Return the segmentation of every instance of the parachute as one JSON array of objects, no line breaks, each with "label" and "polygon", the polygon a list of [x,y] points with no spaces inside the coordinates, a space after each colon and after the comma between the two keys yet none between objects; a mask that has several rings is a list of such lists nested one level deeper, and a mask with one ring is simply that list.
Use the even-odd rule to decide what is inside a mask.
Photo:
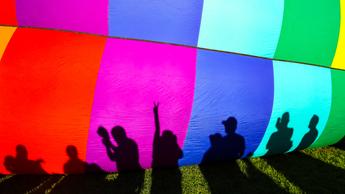
[{"label": "parachute", "polygon": [[227,161],[238,158],[253,157],[290,152],[311,147],[319,147],[333,144],[345,137],[345,93],[343,85],[345,81],[345,19],[341,11],[345,9],[345,0],[199,0],[50,0],[0,0],[0,173],[64,173],[107,172],[144,169],[154,167],[171,167]]}]

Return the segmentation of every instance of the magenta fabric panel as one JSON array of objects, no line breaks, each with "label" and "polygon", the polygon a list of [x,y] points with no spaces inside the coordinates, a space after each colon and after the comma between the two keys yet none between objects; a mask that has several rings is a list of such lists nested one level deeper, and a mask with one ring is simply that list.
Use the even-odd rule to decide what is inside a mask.
[{"label": "magenta fabric panel", "polygon": [[23,26],[50,28],[68,30],[82,32],[92,33],[96,34],[107,35],[108,29],[108,0],[48,0],[17,0],[16,3],[18,25]]},{"label": "magenta fabric panel", "polygon": [[[138,146],[139,152],[140,163],[143,168],[151,167],[152,159],[152,147],[155,128],[153,109],[153,102],[159,102],[159,118],[162,132],[166,129],[172,131],[176,136],[179,147],[182,148],[188,126],[192,108],[196,67],[196,49],[170,45],[145,42],[130,40],[112,39],[108,39],[99,72],[90,124],[87,152],[87,162],[97,164],[103,169],[107,171],[116,171],[116,163],[110,160],[107,155],[105,147],[102,142],[102,138],[97,133],[97,129],[101,126],[105,127],[109,133],[113,127],[118,125],[124,128],[128,138],[134,140]],[[110,138],[113,144],[117,145],[113,138],[110,133]]]}]

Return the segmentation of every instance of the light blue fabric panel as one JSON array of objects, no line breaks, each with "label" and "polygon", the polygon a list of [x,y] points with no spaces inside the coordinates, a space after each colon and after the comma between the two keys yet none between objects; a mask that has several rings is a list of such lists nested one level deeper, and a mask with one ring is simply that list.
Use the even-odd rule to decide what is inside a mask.
[{"label": "light blue fabric panel", "polygon": [[[316,127],[318,133],[316,141],[324,129],[328,119],[330,111],[332,98],[332,86],[330,69],[292,63],[273,61],[274,75],[274,103],[271,118],[265,134],[259,146],[253,156],[261,156],[266,154],[267,152],[266,146],[272,134],[277,131],[276,124],[278,118],[282,116],[285,112],[289,112],[290,116],[290,120],[288,124],[288,128],[293,128],[292,141],[292,146],[288,151],[293,151],[299,144],[304,136],[309,130],[308,126],[313,115],[317,115],[319,117],[319,121]],[[285,139],[280,139],[281,143],[288,141]]]},{"label": "light blue fabric panel", "polygon": [[284,9],[284,0],[204,0],[204,5],[198,45],[199,47],[253,55],[272,58],[274,55],[278,42],[282,24]]}]

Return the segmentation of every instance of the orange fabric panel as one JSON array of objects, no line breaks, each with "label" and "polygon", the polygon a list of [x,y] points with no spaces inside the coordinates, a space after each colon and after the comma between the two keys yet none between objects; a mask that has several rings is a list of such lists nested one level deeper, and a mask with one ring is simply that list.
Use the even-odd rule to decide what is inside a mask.
[{"label": "orange fabric panel", "polygon": [[[65,150],[67,145],[73,145],[77,147],[81,159],[85,161],[87,139],[94,92],[98,72],[105,44],[106,38],[74,33],[43,30],[36,29],[18,28],[7,47],[0,64],[0,162],[8,155],[15,155],[15,147],[19,144],[25,145],[28,151],[29,160],[36,160],[40,158],[45,161],[42,165],[45,170],[50,173],[62,173],[64,163],[68,160]],[[1,162],[0,173],[8,173]]]},{"label": "orange fabric panel", "polygon": [[2,56],[6,49],[8,43],[11,39],[13,34],[16,30],[16,27],[0,26],[0,61],[2,57]]},{"label": "orange fabric panel", "polygon": [[0,24],[13,25],[17,25],[16,14],[16,0],[0,0]]}]

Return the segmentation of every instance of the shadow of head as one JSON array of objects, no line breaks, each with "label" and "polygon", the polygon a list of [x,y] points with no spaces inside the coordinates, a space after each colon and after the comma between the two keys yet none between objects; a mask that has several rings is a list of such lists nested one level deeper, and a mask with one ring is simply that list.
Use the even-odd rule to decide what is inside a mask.
[{"label": "shadow of head", "polygon": [[25,146],[20,144],[16,146],[16,158],[22,160],[27,160],[28,158],[28,152]]},{"label": "shadow of head", "polygon": [[282,116],[281,120],[281,124],[284,126],[287,126],[288,122],[289,124],[289,119],[290,117],[289,112],[285,112]]},{"label": "shadow of head", "polygon": [[225,128],[225,132],[228,134],[235,133],[235,132],[237,128],[237,121],[235,117],[230,117],[226,120],[221,122],[223,123],[221,124],[223,124]]},{"label": "shadow of head", "polygon": [[317,115],[313,115],[310,121],[309,126],[310,129],[315,129],[319,121],[319,117]]},{"label": "shadow of head", "polygon": [[6,156],[4,159],[4,163],[3,163],[6,169],[11,172],[14,172],[15,169],[14,168],[15,158],[12,156]]},{"label": "shadow of head", "polygon": [[69,158],[72,159],[77,159],[78,157],[78,153],[77,148],[73,145],[68,145],[66,148],[66,152]]},{"label": "shadow of head", "polygon": [[127,140],[127,136],[125,130],[122,126],[116,126],[112,128],[111,133],[113,137],[117,144],[121,144],[125,142]]},{"label": "shadow of head", "polygon": [[176,136],[172,131],[168,130],[164,130],[161,137],[162,139],[163,140],[167,142],[177,142],[177,138]]}]

